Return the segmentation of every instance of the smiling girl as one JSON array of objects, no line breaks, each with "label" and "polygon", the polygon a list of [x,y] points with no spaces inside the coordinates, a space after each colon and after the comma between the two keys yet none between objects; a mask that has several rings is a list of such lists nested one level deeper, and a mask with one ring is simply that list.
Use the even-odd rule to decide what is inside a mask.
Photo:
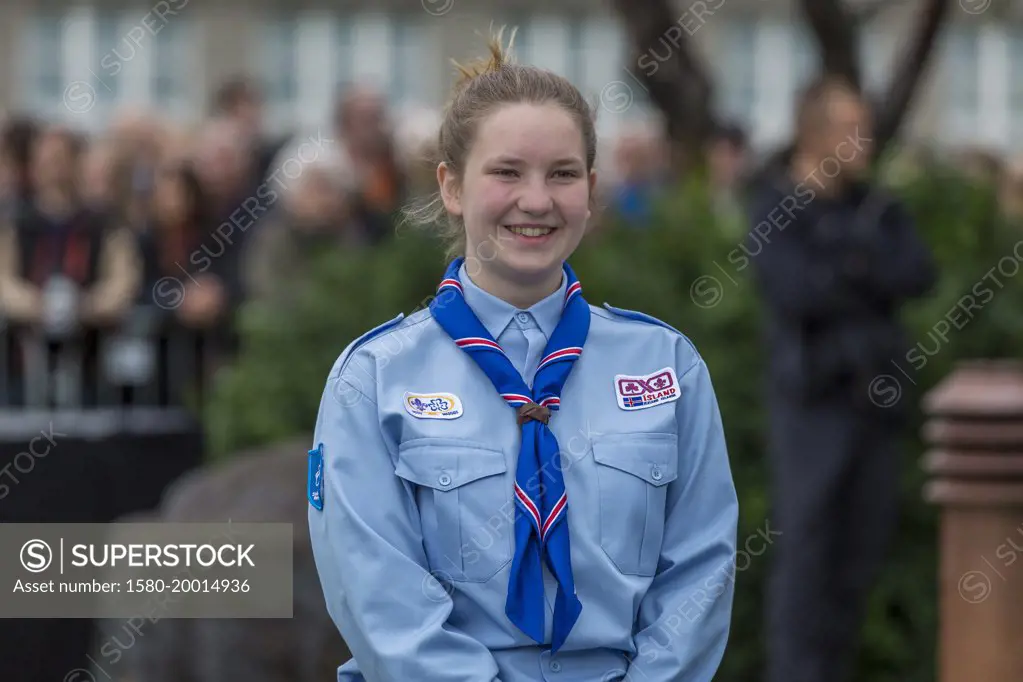
[{"label": "smiling girl", "polygon": [[338,682],[516,682],[711,681],[723,655],[730,624],[738,510],[718,408],[706,365],[686,336],[652,317],[607,306],[590,306],[568,261],[584,236],[593,198],[596,139],[591,108],[571,82],[545,70],[508,63],[497,37],[488,60],[462,70],[439,134],[438,197],[412,216],[446,224],[450,260],[430,307],[372,330],[347,346],[328,375],[309,457],[309,520],[313,550],[328,610],[354,656],[338,670]]}]

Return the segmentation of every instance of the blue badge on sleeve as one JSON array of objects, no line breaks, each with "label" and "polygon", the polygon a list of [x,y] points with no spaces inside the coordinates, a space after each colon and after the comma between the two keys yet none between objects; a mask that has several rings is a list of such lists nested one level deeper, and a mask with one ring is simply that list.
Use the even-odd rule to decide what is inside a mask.
[{"label": "blue badge on sleeve", "polygon": [[324,488],[323,477],[323,446],[321,442],[316,448],[308,451],[308,473],[307,494],[310,504],[318,510],[323,511],[323,492]]}]

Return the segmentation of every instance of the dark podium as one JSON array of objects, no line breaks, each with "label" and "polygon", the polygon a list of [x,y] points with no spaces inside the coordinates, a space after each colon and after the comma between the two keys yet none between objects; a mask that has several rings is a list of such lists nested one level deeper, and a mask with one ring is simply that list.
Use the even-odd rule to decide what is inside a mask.
[{"label": "dark podium", "polygon": [[[134,331],[95,339],[91,349],[78,342],[58,344],[0,328],[0,523],[104,523],[157,506],[166,488],[184,473],[202,463],[205,442],[200,422],[183,404],[203,373],[202,342],[194,335],[137,327]],[[15,682],[62,682],[75,669],[90,669],[89,648],[95,625],[91,620],[65,619],[0,619],[0,679]],[[83,673],[75,681],[92,679]]]}]

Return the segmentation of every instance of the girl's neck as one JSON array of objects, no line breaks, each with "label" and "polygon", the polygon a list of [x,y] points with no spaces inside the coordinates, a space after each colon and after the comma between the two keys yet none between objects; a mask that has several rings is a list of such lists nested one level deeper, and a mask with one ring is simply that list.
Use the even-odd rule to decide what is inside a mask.
[{"label": "girl's neck", "polygon": [[558,290],[562,283],[563,273],[561,268],[540,278],[525,276],[518,278],[501,276],[484,267],[467,261],[467,271],[473,283],[481,289],[521,310],[526,310]]}]

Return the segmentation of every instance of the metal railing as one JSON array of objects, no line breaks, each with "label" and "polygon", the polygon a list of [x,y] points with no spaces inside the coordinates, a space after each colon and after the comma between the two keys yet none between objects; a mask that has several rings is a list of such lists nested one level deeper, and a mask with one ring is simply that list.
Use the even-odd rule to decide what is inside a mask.
[{"label": "metal railing", "polygon": [[176,323],[171,315],[157,306],[136,306],[119,326],[108,330],[77,329],[58,335],[11,325],[0,319],[0,438],[9,439],[38,432],[39,425],[58,419],[66,433],[94,439],[114,434],[176,431],[193,422],[195,411],[202,408],[213,370],[224,360],[226,350],[219,334],[188,329]]}]

